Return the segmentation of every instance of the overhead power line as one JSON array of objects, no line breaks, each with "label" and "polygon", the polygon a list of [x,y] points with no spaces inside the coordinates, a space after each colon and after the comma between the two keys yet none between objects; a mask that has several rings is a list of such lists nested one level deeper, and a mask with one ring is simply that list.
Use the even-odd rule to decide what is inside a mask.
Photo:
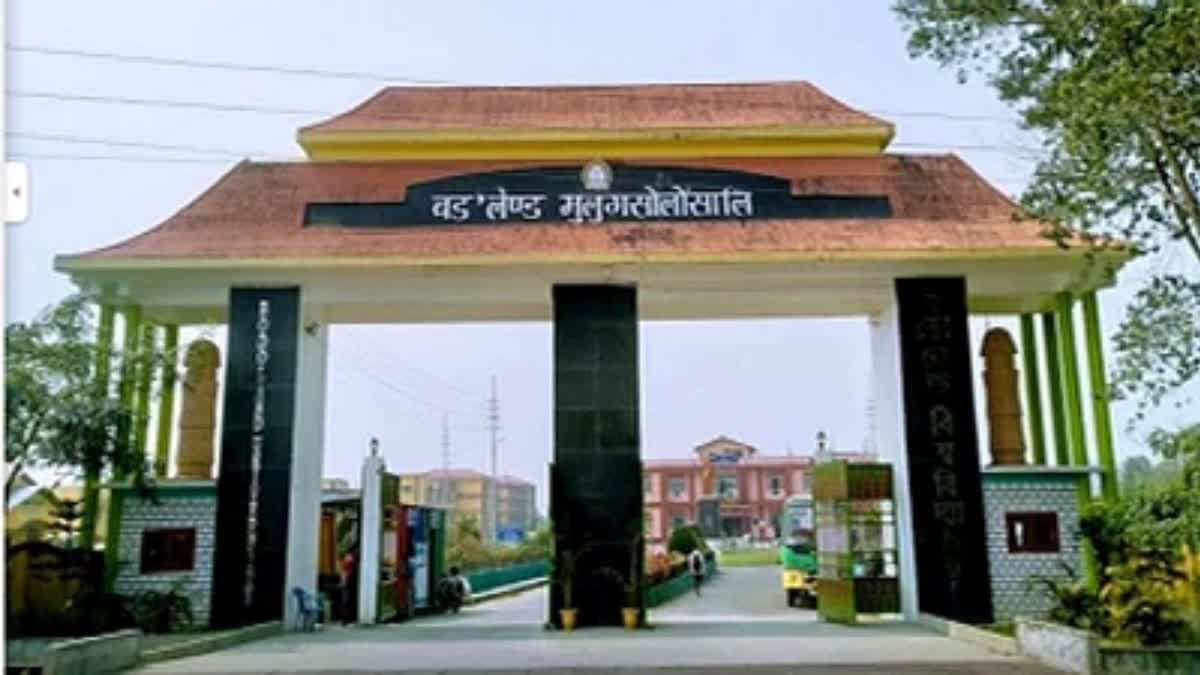
[{"label": "overhead power line", "polygon": [[359,333],[356,337],[376,350],[387,354],[389,364],[431,380],[444,388],[479,402],[484,402],[489,398],[480,392],[471,390],[455,384],[406,361],[397,357],[377,342]]},{"label": "overhead power line", "polygon": [[12,152],[10,159],[18,161],[38,160],[57,161],[101,161],[123,163],[134,163],[153,164],[157,163],[172,164],[231,164],[240,160],[231,158],[226,159],[214,158],[197,158],[158,156],[114,155],[97,155],[27,152]]},{"label": "overhead power line", "polygon": [[[55,56],[93,59],[147,65],[250,72],[399,84],[456,86],[470,86],[469,83],[449,79],[416,77],[404,74],[390,74],[366,71],[346,71],[317,68],[305,68],[181,58],[105,51],[98,51],[38,45],[8,43],[9,51]],[[924,118],[958,121],[1017,123],[1017,119],[1009,116],[939,111],[905,111],[874,109],[862,109],[864,113],[881,116]],[[41,96],[47,98],[60,97],[66,99],[83,98],[79,95],[42,92],[9,92],[12,96]],[[663,96],[658,97],[643,95],[642,100],[657,100],[674,105],[679,104],[679,98]],[[279,109],[280,114],[330,114],[334,113],[288,109]],[[236,106],[243,112],[267,112],[268,108],[260,106]],[[610,95],[606,90],[592,90],[589,94],[593,96]],[[775,104],[751,102],[751,106],[779,107]],[[791,109],[800,109],[805,106],[790,106]],[[221,106],[227,110],[235,106]],[[99,100],[107,97],[91,97]]]},{"label": "overhead power line", "polygon": [[278,107],[250,104],[224,103],[204,101],[112,96],[108,95],[95,95],[65,92],[37,91],[14,89],[8,89],[4,92],[10,97],[46,99],[58,101],[143,106],[202,110],[206,111],[273,114],[299,116],[328,116],[336,113],[328,111],[299,108]]},{"label": "overhead power line", "polygon": [[225,149],[178,144],[165,144],[141,141],[136,141],[49,133],[31,132],[16,130],[6,132],[6,136],[32,140],[47,141],[132,148],[187,152],[202,154],[214,154],[245,157],[263,154],[261,152]]},{"label": "overhead power line", "polygon": [[95,51],[35,45],[8,43],[9,51],[48,55],[107,60],[117,62],[151,65],[268,73],[364,81],[401,82],[416,84],[453,84],[449,81],[358,71],[342,71],[312,68],[294,68],[277,66],[142,55],[103,51]]}]

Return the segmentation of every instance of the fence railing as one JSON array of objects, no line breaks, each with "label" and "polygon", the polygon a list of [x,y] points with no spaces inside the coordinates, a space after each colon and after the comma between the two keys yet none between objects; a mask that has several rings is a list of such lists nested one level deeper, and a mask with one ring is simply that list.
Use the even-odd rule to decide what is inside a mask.
[{"label": "fence railing", "polygon": [[[652,608],[660,605],[693,589],[693,580],[690,574],[685,571],[668,580],[646,588],[645,604],[647,608]],[[712,577],[717,571],[716,560],[706,560],[706,577]]]},{"label": "fence railing", "polygon": [[550,572],[550,561],[536,561],[532,562],[478,570],[465,574],[472,593],[478,593],[499,587],[531,579],[548,576]]}]

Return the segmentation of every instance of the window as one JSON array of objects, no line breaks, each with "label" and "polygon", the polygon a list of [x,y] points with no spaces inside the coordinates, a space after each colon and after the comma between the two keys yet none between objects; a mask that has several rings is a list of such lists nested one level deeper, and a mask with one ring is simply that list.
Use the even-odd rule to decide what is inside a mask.
[{"label": "window", "polygon": [[195,529],[162,529],[144,531],[142,536],[140,572],[144,574],[149,573],[180,571],[191,571],[194,567],[195,541]]},{"label": "window", "polygon": [[649,476],[643,476],[643,493],[648,495],[651,491],[651,481]]},{"label": "window", "polygon": [[1060,551],[1057,514],[1053,512],[1036,512],[1032,513],[1006,513],[1006,527],[1009,553],[1054,553]]},{"label": "window", "polygon": [[730,472],[719,474],[717,481],[717,492],[719,497],[726,498],[735,498],[738,496],[737,479],[736,473]]},{"label": "window", "polygon": [[808,471],[801,473],[801,494],[811,494],[811,475]]},{"label": "window", "polygon": [[768,479],[768,492],[774,494],[779,494],[783,492],[783,477],[780,475],[771,475]]},{"label": "window", "polygon": [[671,497],[674,498],[682,497],[685,492],[685,479],[680,476],[673,476],[669,478],[669,492]]},{"label": "window", "polygon": [[672,520],[672,529],[677,529],[681,527],[686,524],[685,518],[679,515],[673,515]]}]

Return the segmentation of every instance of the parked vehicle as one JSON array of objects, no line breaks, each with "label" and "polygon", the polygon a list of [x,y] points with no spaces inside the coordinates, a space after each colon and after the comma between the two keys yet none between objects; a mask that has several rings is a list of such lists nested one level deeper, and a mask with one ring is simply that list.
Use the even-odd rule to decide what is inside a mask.
[{"label": "parked vehicle", "polygon": [[782,522],[784,536],[780,547],[781,583],[785,591],[788,606],[816,607],[817,594],[817,557],[813,516],[813,502],[810,496],[794,495],[785,500]]}]

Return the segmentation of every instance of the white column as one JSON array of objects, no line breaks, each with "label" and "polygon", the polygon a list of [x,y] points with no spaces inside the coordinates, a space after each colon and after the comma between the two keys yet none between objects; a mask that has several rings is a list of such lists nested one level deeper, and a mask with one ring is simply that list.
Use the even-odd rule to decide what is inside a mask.
[{"label": "white column", "polygon": [[290,591],[298,586],[315,595],[318,575],[318,550],[323,452],[327,355],[326,328],[313,323],[308,311],[302,310],[298,329],[295,395],[295,413],[293,429],[284,596],[285,627],[294,628],[297,607]]},{"label": "white column", "polygon": [[358,607],[358,623],[364,625],[374,624],[376,619],[380,573],[380,547],[382,520],[381,505],[381,476],[385,469],[383,458],[376,455],[368,455],[364,461],[361,477],[361,491]]},{"label": "white column", "polygon": [[913,522],[908,471],[898,306],[893,292],[889,292],[889,300],[884,310],[870,318],[873,369],[872,374],[875,409],[873,424],[875,449],[880,459],[892,464],[894,475],[895,533],[898,552],[901,610],[907,620],[917,620],[919,612]]}]

